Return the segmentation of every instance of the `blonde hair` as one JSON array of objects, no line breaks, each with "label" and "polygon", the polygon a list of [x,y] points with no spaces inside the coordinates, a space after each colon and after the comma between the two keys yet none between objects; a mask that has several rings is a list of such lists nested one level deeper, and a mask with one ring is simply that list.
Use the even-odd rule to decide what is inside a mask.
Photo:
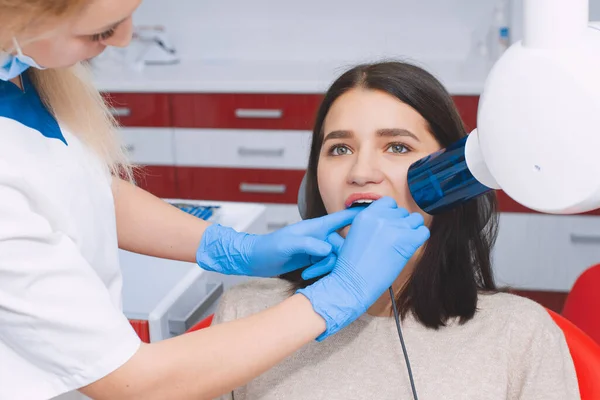
[{"label": "blonde hair", "polygon": [[[38,70],[30,67],[28,73],[42,100],[48,109],[62,125],[66,127],[84,143],[99,155],[113,175],[132,181],[133,177],[132,168],[128,161],[118,135],[118,125],[111,113],[109,106],[93,84],[91,70],[85,65],[80,63],[69,68]],[[36,26],[36,31],[51,26],[76,15],[88,4],[90,0],[0,0],[0,46],[10,42],[13,37],[28,33],[30,27]]]}]

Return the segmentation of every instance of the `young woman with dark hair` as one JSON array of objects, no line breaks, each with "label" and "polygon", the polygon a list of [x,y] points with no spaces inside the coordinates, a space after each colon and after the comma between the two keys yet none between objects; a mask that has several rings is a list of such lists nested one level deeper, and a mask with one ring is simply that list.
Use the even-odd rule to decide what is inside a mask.
[{"label": "young woman with dark hair", "polygon": [[[491,253],[497,230],[496,200],[493,194],[480,197],[433,218],[417,208],[407,188],[406,177],[409,166],[419,159],[445,147],[465,136],[466,132],[450,95],[436,78],[417,66],[398,61],[356,66],[338,78],[327,92],[319,110],[314,128],[305,191],[307,218],[315,218],[385,196],[393,197],[400,208],[422,213],[431,237],[412,257],[394,284],[395,301],[402,318],[402,328],[419,399],[579,399],[575,370],[563,334],[542,307],[526,299],[498,292],[493,279]],[[411,399],[411,385],[393,317],[390,296],[386,293],[360,318],[340,334],[323,342],[310,345],[272,370],[232,393],[234,399]],[[250,315],[281,301],[291,294],[313,282],[302,278],[300,270],[275,279],[255,280],[232,289],[224,295],[215,318],[217,323]],[[345,238],[350,226],[339,232]],[[379,267],[374,259],[373,269]]]}]

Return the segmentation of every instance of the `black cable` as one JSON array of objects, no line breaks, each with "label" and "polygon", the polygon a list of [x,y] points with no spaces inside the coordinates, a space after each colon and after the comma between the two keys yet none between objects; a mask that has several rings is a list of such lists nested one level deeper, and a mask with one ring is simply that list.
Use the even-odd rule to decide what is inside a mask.
[{"label": "black cable", "polygon": [[389,292],[392,304],[394,314],[396,322],[397,329],[407,367],[408,372],[412,390],[414,400],[418,400],[418,398],[415,386],[411,368],[409,359],[404,341],[402,332],[400,322],[399,316],[396,304],[396,300],[391,286]]}]

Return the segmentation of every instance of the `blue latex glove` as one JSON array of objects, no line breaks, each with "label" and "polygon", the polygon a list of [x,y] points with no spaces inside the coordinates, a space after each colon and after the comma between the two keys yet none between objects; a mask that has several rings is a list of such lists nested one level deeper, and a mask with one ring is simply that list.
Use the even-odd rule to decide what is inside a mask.
[{"label": "blue latex glove", "polygon": [[330,274],[304,289],[297,290],[309,299],[315,311],[326,320],[327,330],[316,339],[320,341],[342,329],[360,316],[390,287],[414,253],[429,237],[429,231],[423,224],[423,217],[417,213],[410,214],[405,210],[397,207],[396,201],[389,197],[385,197],[373,203],[356,217],[342,247],[335,266]]},{"label": "blue latex glove", "polygon": [[304,280],[308,280],[322,276],[327,274],[331,272],[335,266],[337,259],[337,255],[340,253],[344,240],[336,231],[327,237],[327,242],[332,245],[332,252],[330,255],[320,262],[311,266],[303,271],[301,275]]},{"label": "blue latex glove", "polygon": [[268,277],[277,276],[313,264],[318,267],[335,262],[335,254],[332,254],[332,245],[325,240],[331,233],[352,223],[355,217],[361,210],[349,209],[322,217],[298,222],[266,235],[256,235],[238,232],[233,229],[216,224],[209,226],[204,233],[196,255],[196,259],[199,266],[207,270],[229,275],[244,275],[262,277]]}]

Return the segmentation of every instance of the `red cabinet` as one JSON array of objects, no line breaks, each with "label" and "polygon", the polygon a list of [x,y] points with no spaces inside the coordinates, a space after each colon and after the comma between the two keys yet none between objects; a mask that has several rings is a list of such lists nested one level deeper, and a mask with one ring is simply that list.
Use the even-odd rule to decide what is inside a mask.
[{"label": "red cabinet", "polygon": [[111,107],[111,111],[114,116],[122,126],[137,127],[168,127],[172,126],[170,106],[170,95],[162,93],[111,93],[103,95]]},{"label": "red cabinet", "polygon": [[178,196],[176,177],[176,168],[170,157],[170,149],[164,146],[169,139],[165,132],[172,126],[171,103],[171,95],[163,93],[107,93],[103,95],[109,104],[111,111],[121,126],[125,128],[123,134],[124,144],[134,161],[143,164],[133,172],[138,186],[157,196],[165,198],[174,198]]},{"label": "red cabinet", "polygon": [[185,128],[276,129],[311,130],[313,125],[316,113],[323,96],[318,94],[175,94],[172,97],[174,126]]},{"label": "red cabinet", "polygon": [[[312,130],[318,109],[323,98],[323,94],[173,94],[171,99],[172,105],[174,126],[184,128],[275,129]],[[479,96],[453,96],[454,101],[469,132],[476,126],[477,109]]]},{"label": "red cabinet", "polygon": [[[140,127],[157,128],[161,127],[186,128],[246,129],[277,130],[311,130],[321,101],[324,94],[234,94],[212,93],[112,93],[105,95],[111,104],[114,115],[124,127]],[[296,202],[297,192],[304,170],[203,167],[176,166],[174,162],[172,165],[147,165],[136,174],[139,186],[160,197],[175,198],[199,198],[211,200],[240,201],[292,204]],[[476,126],[479,97],[456,95],[453,99],[469,133]],[[536,213],[511,199],[502,191],[497,191],[500,212]],[[600,215],[600,210],[587,213],[589,215]]]},{"label": "red cabinet", "polygon": [[136,170],[134,174],[137,186],[161,198],[175,198],[179,197],[179,192],[177,188],[177,174],[175,166],[146,165]]},{"label": "red cabinet", "polygon": [[149,324],[147,320],[135,320],[131,319],[133,320],[129,320],[130,323],[142,342],[146,343],[150,343],[150,341]]},{"label": "red cabinet", "polygon": [[178,167],[177,172],[179,194],[181,198],[190,199],[217,200],[225,201],[296,204],[299,187],[305,172],[300,170],[252,169],[230,168]]},{"label": "red cabinet", "polygon": [[479,96],[452,96],[457,109],[460,114],[465,126],[467,133],[469,133],[475,128],[477,124],[477,111],[479,100]]}]

